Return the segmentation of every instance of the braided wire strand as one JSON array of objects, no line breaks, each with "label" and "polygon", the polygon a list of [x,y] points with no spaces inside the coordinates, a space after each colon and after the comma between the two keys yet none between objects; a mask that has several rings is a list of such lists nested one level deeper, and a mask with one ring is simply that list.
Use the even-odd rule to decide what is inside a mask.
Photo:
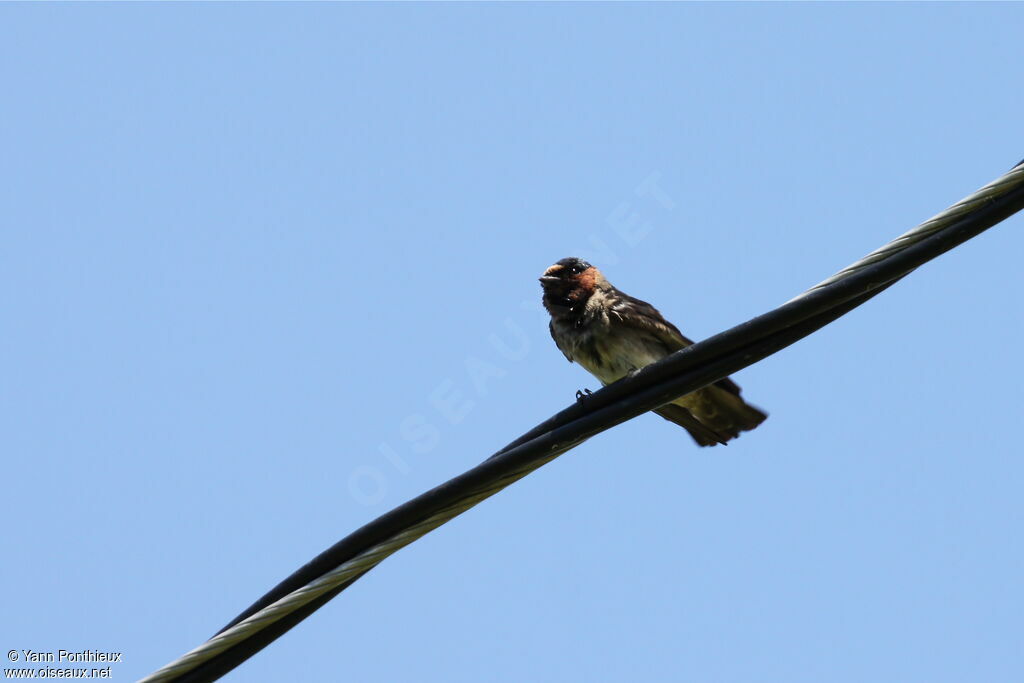
[{"label": "braided wire strand", "polygon": [[948,227],[961,218],[1024,184],[1024,162],[1001,177],[988,184],[950,207],[877,249],[823,281],[810,288],[790,301],[795,301],[814,291],[841,280],[915,244]]},{"label": "braided wire strand", "polygon": [[[544,456],[482,484],[467,492],[457,500],[372,546],[216,635],[201,645],[142,679],[140,683],[165,683],[185,674],[330,591],[370,570],[391,555],[483,501],[578,445],[585,439],[578,439],[554,445]],[[1004,175],[911,230],[898,237],[791,300],[796,301],[821,288],[847,278],[916,244],[953,224],[958,220],[1002,196],[1024,186],[1024,162]],[[510,449],[511,444],[498,455]]]},{"label": "braided wire strand", "polygon": [[138,683],[161,683],[172,680],[214,657],[258,631],[284,617],[343,583],[372,569],[389,556],[529,474],[572,447],[567,445],[547,458],[515,471],[490,484],[483,486],[420,522],[402,531],[384,542],[370,548],[309,583],[224,631],[143,679]]}]

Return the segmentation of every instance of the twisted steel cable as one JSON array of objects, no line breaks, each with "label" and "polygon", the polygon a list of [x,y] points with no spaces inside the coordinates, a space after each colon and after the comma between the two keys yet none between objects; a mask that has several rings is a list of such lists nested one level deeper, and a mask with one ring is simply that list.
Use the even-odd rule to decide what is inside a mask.
[{"label": "twisted steel cable", "polygon": [[1024,170],[1024,160],[1007,173],[930,219],[924,222],[818,284],[811,288],[808,292],[816,290],[863,269],[883,259],[892,254],[908,247],[947,227],[961,217],[970,213],[986,203],[993,201],[1016,187]]},{"label": "twisted steel cable", "polygon": [[148,683],[215,680],[269,644],[390,555],[598,433],[742,369],[808,335],[880,293],[913,270],[1024,208],[1024,161],[1010,172],[776,309],[677,352],[559,412],[472,469],[379,517],[329,548],[271,590],[208,641],[142,680]]}]

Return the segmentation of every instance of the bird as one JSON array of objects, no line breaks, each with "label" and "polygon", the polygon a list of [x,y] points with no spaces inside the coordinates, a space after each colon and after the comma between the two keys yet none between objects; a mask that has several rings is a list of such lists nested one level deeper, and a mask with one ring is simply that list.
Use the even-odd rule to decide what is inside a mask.
[{"label": "bird", "polygon": [[[569,361],[578,363],[606,386],[693,343],[687,338],[652,305],[628,295],[614,287],[597,268],[581,258],[570,257],[561,259],[546,269],[539,279],[543,290],[542,302],[550,317],[549,329],[554,342]],[[743,400],[739,386],[727,377],[653,410],[657,415],[686,429],[699,446],[714,446],[738,437],[741,432],[753,430],[767,418],[767,413]]]}]

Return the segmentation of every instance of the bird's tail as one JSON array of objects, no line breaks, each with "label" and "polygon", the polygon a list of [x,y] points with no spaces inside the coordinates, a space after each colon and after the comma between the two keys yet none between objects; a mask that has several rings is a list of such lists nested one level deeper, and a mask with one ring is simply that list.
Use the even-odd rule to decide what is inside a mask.
[{"label": "bird's tail", "polygon": [[726,444],[730,437],[726,434],[720,433],[706,426],[696,419],[688,409],[682,406],[670,403],[652,411],[667,420],[685,428],[699,446],[712,446],[720,444]]},{"label": "bird's tail", "polygon": [[719,444],[725,444],[730,440],[738,437],[741,432],[753,430],[767,418],[767,414],[744,401],[739,394],[738,388],[729,381],[728,385],[712,385],[655,410],[658,415],[687,429],[693,439],[701,446],[713,446]]}]

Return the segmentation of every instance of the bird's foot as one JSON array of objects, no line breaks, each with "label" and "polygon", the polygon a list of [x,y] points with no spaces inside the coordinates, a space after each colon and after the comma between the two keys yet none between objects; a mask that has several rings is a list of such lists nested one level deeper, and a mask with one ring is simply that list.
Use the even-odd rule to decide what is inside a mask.
[{"label": "bird's foot", "polygon": [[586,388],[576,391],[576,398],[577,402],[583,404],[589,396],[591,396],[593,392]]}]

